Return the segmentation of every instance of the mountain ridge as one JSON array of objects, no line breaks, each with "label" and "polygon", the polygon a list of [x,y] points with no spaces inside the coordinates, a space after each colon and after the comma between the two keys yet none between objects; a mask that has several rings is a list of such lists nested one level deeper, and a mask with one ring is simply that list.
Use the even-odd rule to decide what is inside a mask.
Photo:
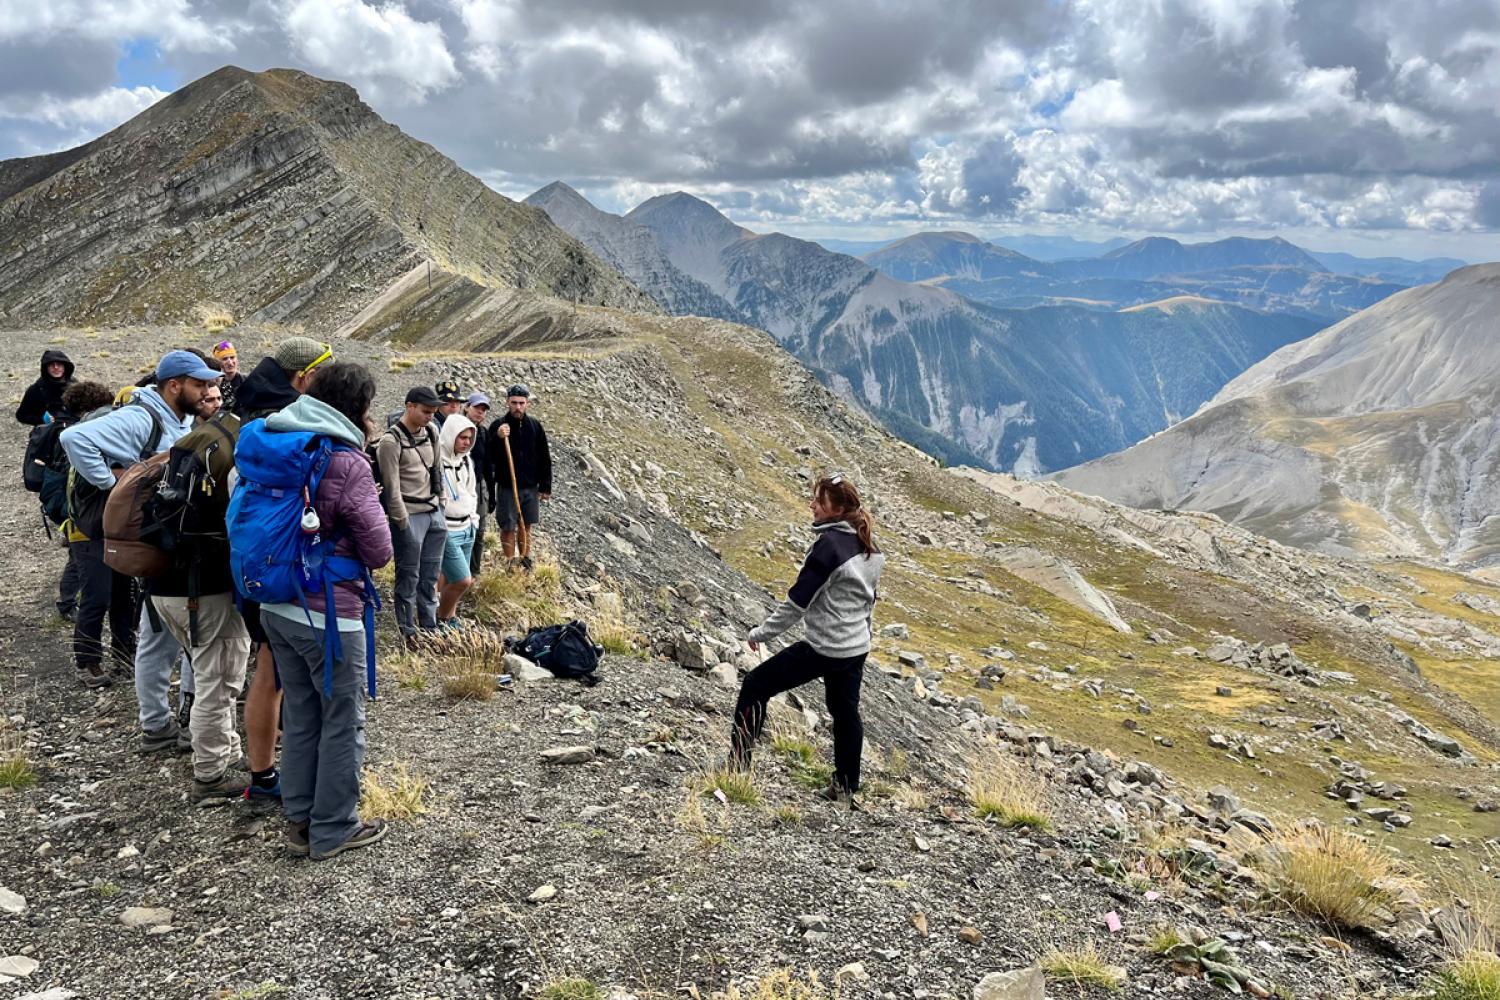
[{"label": "mountain ridge", "polygon": [[310,321],[339,327],[417,270],[432,269],[423,289],[408,288],[394,311],[371,317],[367,336],[411,335],[412,328],[462,322],[477,309],[545,314],[570,301],[650,309],[649,299],[538,210],[506,200],[430,146],[410,138],[374,113],[351,87],[293,70],[250,72],[227,66],[184,87],[122,125],[85,145],[44,158],[0,163],[0,322],[121,322],[186,318],[205,305],[265,321]]}]

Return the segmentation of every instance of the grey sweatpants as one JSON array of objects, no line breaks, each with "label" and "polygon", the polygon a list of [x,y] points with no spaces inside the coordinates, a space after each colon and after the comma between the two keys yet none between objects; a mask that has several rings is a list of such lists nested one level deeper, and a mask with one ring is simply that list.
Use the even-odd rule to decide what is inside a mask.
[{"label": "grey sweatpants", "polygon": [[173,716],[169,700],[169,692],[172,670],[180,660],[181,694],[192,694],[194,690],[191,664],[181,645],[163,620],[159,631],[153,630],[147,601],[143,601],[134,664],[134,679],[139,708],[139,719],[143,731],[154,732],[166,726]]},{"label": "grey sweatpants", "polygon": [[437,585],[447,537],[446,520],[442,510],[409,515],[408,529],[404,532],[392,526],[392,536],[395,550],[396,580],[394,589],[395,611],[398,626],[403,636],[413,636],[419,628],[432,630],[437,628]]},{"label": "grey sweatpants", "polygon": [[366,746],[364,697],[365,633],[348,631],[341,635],[343,657],[333,667],[333,697],[323,694],[325,663],[323,630],[273,614],[263,614],[263,621],[283,687],[283,727],[281,764],[282,804],[287,819],[295,824],[308,820],[312,854],[322,854],[347,840],[359,827],[360,776]]}]

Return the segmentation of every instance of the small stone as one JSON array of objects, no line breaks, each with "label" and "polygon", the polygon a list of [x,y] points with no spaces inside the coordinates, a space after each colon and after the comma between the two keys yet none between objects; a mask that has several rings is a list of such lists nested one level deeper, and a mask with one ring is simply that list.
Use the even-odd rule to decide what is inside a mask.
[{"label": "small stone", "polygon": [[555,764],[576,764],[587,763],[595,758],[596,753],[593,747],[587,746],[571,746],[567,747],[555,747],[542,751],[541,758],[544,763]]},{"label": "small stone", "polygon": [[140,855],[140,850],[133,845],[126,845],[117,852],[116,858],[121,860],[136,857]]},{"label": "small stone", "polygon": [[1441,834],[1431,839],[1430,843],[1435,848],[1451,848],[1453,845],[1451,838],[1446,835]]},{"label": "small stone", "polygon": [[1392,826],[1398,828],[1405,828],[1410,826],[1412,822],[1412,816],[1404,813],[1394,813],[1385,820]]},{"label": "small stone", "polygon": [[0,886],[0,912],[12,915],[20,915],[25,913],[27,909],[27,902],[25,896]]},{"label": "small stone", "polygon": [[27,956],[15,955],[0,958],[0,977],[23,978],[28,976],[35,971],[39,964],[36,960]]},{"label": "small stone", "polygon": [[554,675],[549,671],[526,658],[514,653],[508,653],[503,656],[502,665],[504,672],[510,673],[513,678],[523,683],[530,683],[554,679]]},{"label": "small stone", "polygon": [[914,834],[912,837],[912,845],[919,853],[926,853],[930,851],[930,844],[920,835]]},{"label": "small stone", "polygon": [[1228,751],[1232,745],[1231,741],[1223,735],[1218,733],[1211,733],[1208,737],[1208,744],[1211,748]]},{"label": "small stone", "polygon": [[709,675],[723,688],[727,690],[736,690],[739,686],[739,680],[738,673],[735,667],[726,663],[719,663],[709,671]]},{"label": "small stone", "polygon": [[1039,968],[1027,968],[1015,971],[991,973],[983,977],[973,990],[973,1000],[1045,1000],[1045,977]]},{"label": "small stone", "polygon": [[128,907],[119,916],[120,922],[129,927],[143,927],[170,924],[173,918],[173,910],[166,908]]},{"label": "small stone", "polygon": [[558,892],[557,888],[550,884],[544,884],[533,891],[528,897],[528,902],[535,904],[545,902],[555,898]]},{"label": "small stone", "polygon": [[1220,697],[1231,697],[1233,693],[1232,688],[1227,686],[1217,686],[1215,690],[1215,694]]},{"label": "small stone", "polygon": [[805,932],[812,931],[826,932],[831,924],[828,916],[821,914],[801,914],[797,919],[799,929]]},{"label": "small stone", "polygon": [[838,969],[834,976],[835,987],[839,986],[844,979],[852,979],[857,982],[864,983],[869,981],[871,977],[861,962],[852,962]]},{"label": "small stone", "polygon": [[925,914],[921,912],[915,912],[909,918],[910,922],[920,936],[924,938],[928,936],[929,930],[928,920]]},{"label": "small stone", "polygon": [[1228,814],[1232,814],[1240,808],[1237,796],[1225,786],[1219,785],[1209,789],[1207,795],[1210,806],[1217,812]]},{"label": "small stone", "polygon": [[1475,812],[1482,813],[1492,813],[1500,810],[1500,804],[1492,800],[1482,800],[1475,803],[1473,808]]},{"label": "small stone", "polygon": [[965,943],[972,945],[979,945],[983,940],[983,934],[976,928],[972,926],[965,926],[959,930],[958,935],[959,939]]}]

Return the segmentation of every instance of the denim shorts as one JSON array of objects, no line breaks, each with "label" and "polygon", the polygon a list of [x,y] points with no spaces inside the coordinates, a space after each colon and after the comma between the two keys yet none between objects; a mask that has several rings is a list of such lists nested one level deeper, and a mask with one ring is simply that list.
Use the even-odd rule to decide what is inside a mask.
[{"label": "denim shorts", "polygon": [[449,528],[442,562],[442,574],[445,581],[451,584],[471,577],[470,560],[475,539],[476,527],[471,524],[461,529]]}]

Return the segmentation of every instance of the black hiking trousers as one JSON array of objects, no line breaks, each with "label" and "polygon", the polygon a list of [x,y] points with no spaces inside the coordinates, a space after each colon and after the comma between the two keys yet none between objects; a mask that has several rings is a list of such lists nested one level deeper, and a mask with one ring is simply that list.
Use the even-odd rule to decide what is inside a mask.
[{"label": "black hiking trousers", "polygon": [[74,623],[73,648],[75,663],[77,667],[101,666],[105,653],[102,637],[106,616],[109,622],[111,637],[109,652],[116,665],[125,670],[131,669],[135,652],[138,611],[132,579],[113,570],[104,563],[104,541],[87,540],[74,543],[73,550],[77,556],[80,584]]},{"label": "black hiking trousers", "polygon": [[732,760],[737,767],[749,767],[753,746],[764,726],[768,702],[772,697],[820,678],[824,680],[827,706],[833,721],[834,765],[833,784],[838,791],[853,793],[858,790],[863,740],[863,727],[859,709],[860,690],[866,654],[843,658],[831,658],[818,653],[805,641],[800,641],[777,653],[746,675],[742,684],[735,712],[732,739]]}]

